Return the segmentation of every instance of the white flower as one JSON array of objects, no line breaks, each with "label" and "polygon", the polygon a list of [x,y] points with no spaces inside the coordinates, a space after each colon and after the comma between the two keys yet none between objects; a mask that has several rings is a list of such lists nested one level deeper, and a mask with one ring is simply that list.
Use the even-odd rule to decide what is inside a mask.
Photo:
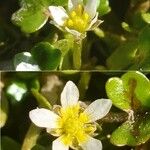
[{"label": "white flower", "polygon": [[33,123],[39,127],[43,127],[47,129],[47,132],[53,135],[58,137],[57,139],[53,141],[52,148],[52,150],[69,150],[69,146],[70,147],[74,149],[77,148],[82,147],[83,150],[101,150],[102,146],[101,141],[96,139],[91,136],[93,136],[96,129],[96,125],[95,121],[100,119],[106,115],[109,111],[112,105],[112,102],[108,99],[99,99],[95,101],[86,108],[81,107],[78,101],[79,99],[79,93],[78,89],[75,84],[71,81],[68,81],[65,86],[61,94],[61,105],[63,106],[58,108],[56,113],[47,109],[42,108],[38,108],[30,111],[29,116]]},{"label": "white flower", "polygon": [[87,0],[87,2],[85,6],[84,7],[83,0],[68,0],[68,11],[66,11],[63,7],[59,6],[49,6],[49,9],[52,20],[53,19],[52,23],[59,28],[68,32],[76,36],[77,37],[85,36],[85,32],[92,29],[100,24],[101,22],[102,21],[98,20],[98,12],[96,12],[98,5],[99,0]]}]

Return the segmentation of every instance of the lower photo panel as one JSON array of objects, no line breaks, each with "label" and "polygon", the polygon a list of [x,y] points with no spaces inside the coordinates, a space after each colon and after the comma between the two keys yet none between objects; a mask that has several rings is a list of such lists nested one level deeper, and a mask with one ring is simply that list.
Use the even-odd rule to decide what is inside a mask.
[{"label": "lower photo panel", "polygon": [[143,73],[138,71],[122,72],[73,72],[68,72],[1,72],[0,88],[1,96],[0,94],[1,106],[0,110],[1,142],[1,146],[2,150],[67,150],[71,149],[86,150],[129,150],[133,149],[138,150],[148,150],[150,146],[150,74],[147,72]]}]

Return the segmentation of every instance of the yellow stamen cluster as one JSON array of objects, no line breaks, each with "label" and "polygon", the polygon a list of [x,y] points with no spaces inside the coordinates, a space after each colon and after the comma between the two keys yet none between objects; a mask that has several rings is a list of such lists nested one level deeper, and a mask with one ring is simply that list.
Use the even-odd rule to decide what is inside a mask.
[{"label": "yellow stamen cluster", "polygon": [[83,6],[79,4],[76,9],[70,12],[69,17],[65,22],[65,23],[64,25],[68,27],[70,29],[77,30],[75,31],[81,32],[85,32],[89,24],[90,17],[89,16],[85,11],[84,13],[84,9]]},{"label": "yellow stamen cluster", "polygon": [[81,110],[80,106],[78,105],[74,106],[72,106],[64,109],[63,107],[60,111],[60,115],[61,117],[58,121],[59,131],[59,135],[61,132],[62,138],[62,140],[65,145],[78,145],[78,144],[86,141],[88,136],[87,135],[94,133],[95,129],[95,124],[89,123],[87,123],[89,119],[88,115],[84,113]]}]

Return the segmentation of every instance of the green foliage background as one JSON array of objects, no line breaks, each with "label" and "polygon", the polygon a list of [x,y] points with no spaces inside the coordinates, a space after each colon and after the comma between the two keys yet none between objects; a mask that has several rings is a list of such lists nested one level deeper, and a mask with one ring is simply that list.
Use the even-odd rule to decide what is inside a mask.
[{"label": "green foliage background", "polygon": [[[82,58],[82,63],[81,70],[137,70],[150,71],[150,46],[149,42],[150,36],[150,15],[149,0],[101,0],[100,4],[97,10],[99,13],[99,19],[105,21],[97,28],[94,31],[88,32],[87,38],[83,41]],[[58,37],[59,49],[62,53],[63,57],[65,56],[63,66],[60,61],[56,62],[61,64],[63,69],[73,69],[72,62],[70,58],[70,50],[72,45],[68,40],[66,46],[66,42],[60,40],[66,40],[64,34],[60,30],[49,23],[50,19],[49,20],[46,14],[49,5],[59,5],[67,7],[67,1],[63,1],[57,0],[58,1],[46,0],[24,0],[20,1],[16,0],[6,0],[0,2],[0,19],[1,23],[0,30],[0,66],[1,70],[13,70],[16,68],[13,64],[16,54],[26,51],[31,52],[32,48],[40,42],[48,42],[52,45],[58,47],[58,45],[56,41],[56,37]],[[55,68],[47,65],[47,67],[41,67],[42,70],[50,70]],[[61,69],[57,66],[56,64],[55,69]],[[47,64],[51,63],[53,66],[52,62],[47,62]],[[57,56],[53,56],[58,60]],[[37,62],[38,64],[41,62]]]}]

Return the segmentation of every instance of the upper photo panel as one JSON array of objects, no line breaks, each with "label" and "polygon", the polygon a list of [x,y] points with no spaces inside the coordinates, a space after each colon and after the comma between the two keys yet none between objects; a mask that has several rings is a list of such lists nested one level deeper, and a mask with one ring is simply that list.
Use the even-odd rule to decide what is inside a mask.
[{"label": "upper photo panel", "polygon": [[0,71],[48,71],[55,70],[59,71],[64,70],[79,70],[118,71],[131,70],[150,71],[150,0],[6,0],[0,2]]}]

